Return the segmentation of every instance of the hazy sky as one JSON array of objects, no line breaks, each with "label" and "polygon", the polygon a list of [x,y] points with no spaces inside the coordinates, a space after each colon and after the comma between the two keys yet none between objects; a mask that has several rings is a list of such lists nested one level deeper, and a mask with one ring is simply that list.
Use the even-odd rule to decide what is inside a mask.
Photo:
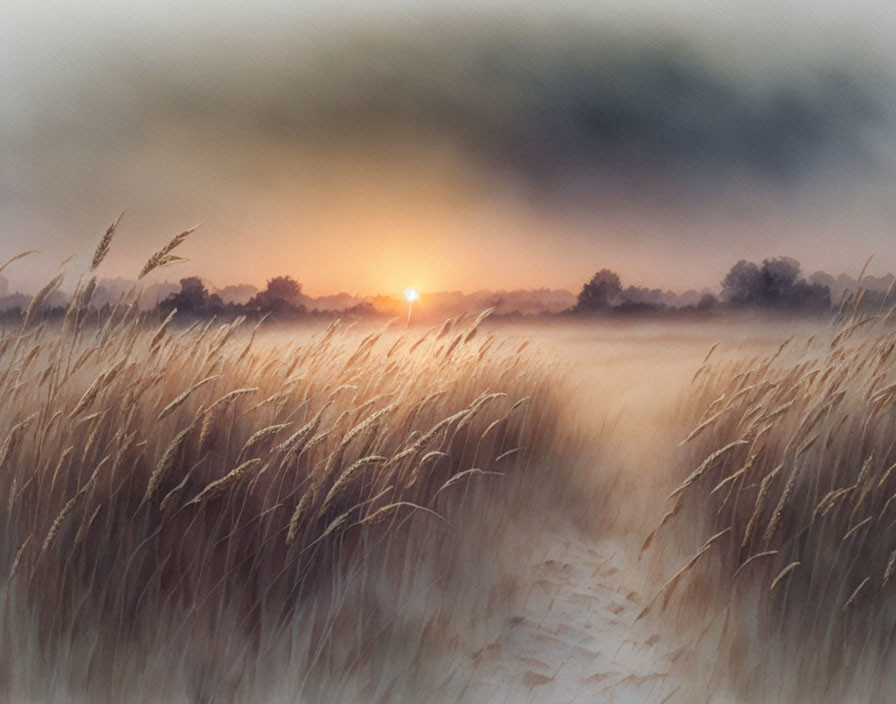
[{"label": "hazy sky", "polygon": [[576,288],[598,268],[615,268],[626,282],[676,288],[715,286],[733,260],[786,255],[801,259],[807,274],[818,268],[856,273],[869,254],[876,253],[873,273],[896,269],[893,187],[896,183],[896,50],[896,11],[890,3],[855,2],[581,1],[536,8],[509,2],[424,3],[394,0],[356,0],[350,3],[238,2],[68,2],[0,4],[0,260],[31,247],[42,251],[9,274],[17,286],[42,284],[64,258],[78,252],[72,271],[88,259],[97,238],[123,207],[131,206],[103,274],[133,276],[153,250],[181,228],[204,223],[182,251],[192,261],[159,274],[159,279],[199,273],[215,284],[262,282],[277,273],[293,274],[311,294],[394,292],[413,284],[425,290],[538,287]]}]

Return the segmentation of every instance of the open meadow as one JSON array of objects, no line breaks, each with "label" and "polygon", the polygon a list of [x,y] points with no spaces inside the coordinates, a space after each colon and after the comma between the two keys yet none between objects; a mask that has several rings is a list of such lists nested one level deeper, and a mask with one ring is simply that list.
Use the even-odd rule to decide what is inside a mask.
[{"label": "open meadow", "polygon": [[249,322],[180,324],[148,318],[125,298],[104,317],[90,307],[90,283],[79,289],[62,320],[41,320],[37,303],[0,337],[2,569],[1,679],[5,701],[112,702],[485,702],[620,701],[625,702],[884,701],[892,688],[894,532],[893,354],[896,338],[882,315],[833,323],[735,319],[698,323],[585,321],[524,326],[490,323],[487,311],[420,328],[397,321],[303,327]]},{"label": "open meadow", "polygon": [[571,0],[538,4],[514,0],[0,1],[0,704],[896,704],[896,3],[877,0]]}]

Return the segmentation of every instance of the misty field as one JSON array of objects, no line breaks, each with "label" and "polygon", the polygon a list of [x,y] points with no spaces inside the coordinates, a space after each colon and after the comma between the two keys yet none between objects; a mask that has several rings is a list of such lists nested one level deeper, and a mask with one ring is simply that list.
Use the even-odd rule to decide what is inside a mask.
[{"label": "misty field", "polygon": [[[896,336],[883,315],[828,324],[761,321],[497,326],[484,314],[451,319],[433,328],[406,327],[403,322],[294,328],[244,320],[180,324],[144,315],[127,296],[104,317],[90,307],[90,281],[79,288],[62,320],[42,320],[39,293],[22,322],[0,335],[0,483],[2,594],[0,684],[4,701],[187,702],[650,701],[884,701],[892,697],[896,617],[889,592],[896,581],[896,440],[893,435]],[[146,266],[162,266],[170,248]]]},{"label": "misty field", "polygon": [[576,0],[569,2],[349,0],[0,2],[0,653],[1,704],[896,704],[896,1]]}]

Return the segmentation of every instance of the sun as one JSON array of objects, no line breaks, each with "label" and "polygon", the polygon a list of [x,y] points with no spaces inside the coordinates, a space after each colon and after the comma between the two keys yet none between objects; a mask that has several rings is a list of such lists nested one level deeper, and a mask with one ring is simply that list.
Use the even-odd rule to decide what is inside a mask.
[{"label": "sun", "polygon": [[406,301],[410,304],[418,300],[419,300],[419,294],[416,288],[411,287],[404,289],[404,297]]}]

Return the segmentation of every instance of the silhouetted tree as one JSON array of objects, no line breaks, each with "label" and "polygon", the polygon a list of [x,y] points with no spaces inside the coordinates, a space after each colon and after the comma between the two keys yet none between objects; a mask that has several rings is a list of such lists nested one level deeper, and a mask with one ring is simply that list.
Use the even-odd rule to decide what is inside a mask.
[{"label": "silhouetted tree", "polygon": [[760,274],[758,265],[740,259],[730,270],[722,281],[722,297],[731,304],[745,304],[758,303]]},{"label": "silhouetted tree", "polygon": [[262,313],[287,314],[300,314],[305,312],[305,307],[300,303],[301,289],[301,284],[289,276],[279,276],[269,280],[264,290],[257,293],[248,303],[248,307]]},{"label": "silhouetted tree", "polygon": [[722,295],[727,302],[736,306],[748,305],[783,310],[820,311],[830,309],[831,304],[829,287],[816,283],[810,283],[800,277],[800,265],[796,260],[785,257],[764,260],[761,266],[754,263],[741,260],[734,265],[722,281]]},{"label": "silhouetted tree", "polygon": [[168,297],[179,311],[186,312],[200,311],[206,307],[209,297],[209,293],[206,287],[199,277],[194,276],[185,278],[180,280],[181,291]]},{"label": "silhouetted tree", "polygon": [[619,275],[607,269],[603,269],[594,275],[590,281],[584,285],[573,310],[577,312],[593,312],[607,310],[619,295],[622,289]]},{"label": "silhouetted tree", "polygon": [[619,304],[628,303],[643,303],[655,305],[666,305],[674,298],[674,294],[669,293],[657,288],[653,289],[631,285],[621,291]]},{"label": "silhouetted tree", "polygon": [[707,293],[702,295],[696,306],[696,311],[703,313],[708,313],[717,309],[719,305],[719,301],[716,296],[710,293]]},{"label": "silhouetted tree", "polygon": [[221,299],[215,294],[209,294],[208,289],[199,277],[191,276],[180,280],[180,291],[172,294],[159,303],[159,309],[165,316],[175,307],[178,312],[178,316],[207,316],[218,314],[223,306]]},{"label": "silhouetted tree", "polygon": [[829,273],[820,270],[813,273],[808,279],[810,283],[815,283],[823,286],[827,286],[833,294],[837,285],[837,279]]}]

